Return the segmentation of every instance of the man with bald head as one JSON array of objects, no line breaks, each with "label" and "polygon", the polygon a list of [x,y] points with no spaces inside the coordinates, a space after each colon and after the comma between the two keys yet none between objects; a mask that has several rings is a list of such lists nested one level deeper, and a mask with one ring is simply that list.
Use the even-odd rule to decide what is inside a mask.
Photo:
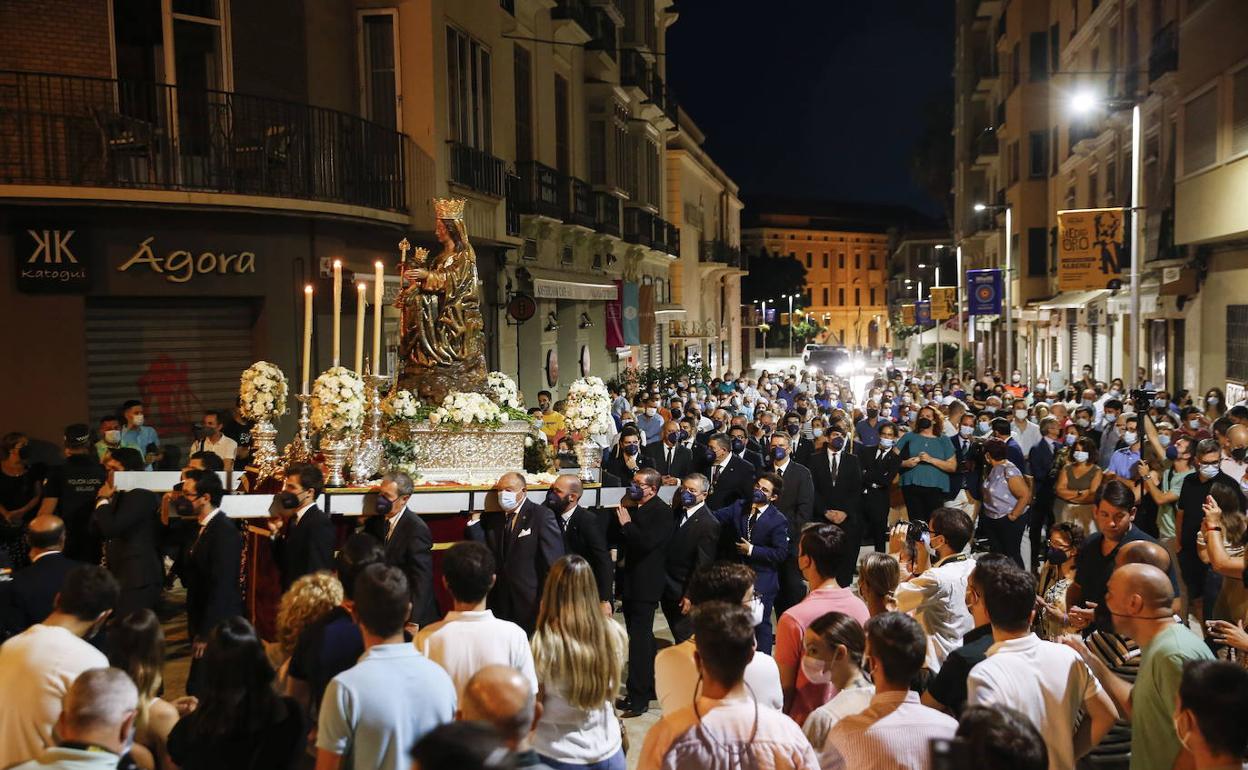
[{"label": "man with bald head", "polygon": [[20,633],[32,625],[43,621],[52,611],[56,594],[60,591],[69,572],[85,563],[67,557],[63,554],[66,538],[66,531],[62,519],[50,513],[42,513],[33,518],[26,528],[31,564],[15,573],[7,589],[9,600],[0,606],[0,639]]},{"label": "man with bald head", "polygon": [[477,721],[489,724],[498,732],[500,738],[510,751],[516,768],[545,768],[532,746],[532,736],[542,715],[542,709],[528,680],[514,669],[503,666],[486,666],[472,677],[464,688],[457,715],[459,721]]},{"label": "man with bald head", "polygon": [[1248,471],[1248,426],[1241,424],[1234,424],[1227,430],[1227,452],[1220,465],[1222,472],[1226,474],[1239,483]]},{"label": "man with bald head", "polygon": [[614,567],[607,544],[607,523],[594,512],[579,505],[583,492],[582,482],[577,476],[566,474],[557,477],[546,494],[545,505],[554,513],[562,534],[565,553],[580,555],[588,562],[595,576],[602,613],[610,618],[612,614]]},{"label": "man with bald head", "polygon": [[689,449],[681,444],[681,424],[674,420],[668,420],[662,427],[661,440],[647,444],[641,452],[651,460],[650,466],[655,468],[662,474],[664,485],[675,485],[692,469],[693,457]]},{"label": "man with bald head", "polygon": [[[1142,651],[1138,676],[1133,685],[1113,672],[1075,636],[1062,640],[1080,653],[1132,725],[1130,770],[1168,770],[1174,766],[1182,748],[1173,726],[1176,699],[1184,665],[1187,661],[1213,658],[1205,642],[1185,626],[1174,621],[1173,610],[1174,590],[1169,576],[1153,564],[1125,563],[1112,573],[1104,601],[1114,630],[1138,643]],[[1130,556],[1152,557],[1148,549],[1140,549]]]},{"label": "man with bald head", "polygon": [[125,671],[115,668],[94,668],[84,672],[75,679],[63,698],[63,709],[57,722],[55,733],[59,740],[57,745],[46,748],[36,758],[15,767],[19,770],[47,770],[51,768],[71,768],[75,770],[112,770],[121,766],[121,757],[132,745],[139,704],[137,688]]},{"label": "man with bald head", "polygon": [[510,472],[503,475],[496,484],[492,502],[497,502],[497,509],[473,513],[465,529],[465,538],[484,543],[492,552],[497,564],[497,580],[489,595],[488,605],[496,617],[516,623],[531,636],[534,630],[543,584],[551,565],[565,553],[563,539],[554,513],[548,508],[527,499],[527,484],[523,473]]}]

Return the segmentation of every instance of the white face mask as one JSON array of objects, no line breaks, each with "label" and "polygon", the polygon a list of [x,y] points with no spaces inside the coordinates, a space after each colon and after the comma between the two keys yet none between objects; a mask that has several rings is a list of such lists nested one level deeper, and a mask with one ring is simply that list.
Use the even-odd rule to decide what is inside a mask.
[{"label": "white face mask", "polygon": [[499,492],[499,502],[504,511],[510,512],[519,507],[521,500],[521,494],[508,490],[503,490]]},{"label": "white face mask", "polygon": [[1028,411],[1025,409],[1016,409],[1014,413],[1016,418],[1019,420],[1025,420],[1028,416]]},{"label": "white face mask", "polygon": [[1135,443],[1137,438],[1137,433],[1133,431],[1127,431],[1122,434],[1122,439],[1127,445],[1131,445]]},{"label": "white face mask", "polygon": [[959,427],[959,432],[961,436],[968,438],[972,436],[974,432],[974,427],[969,425],[963,425]]},{"label": "white face mask", "polygon": [[813,684],[829,684],[832,679],[831,667],[827,662],[809,655],[803,655],[801,662],[801,669],[806,678]]},{"label": "white face mask", "polygon": [[1213,463],[1215,464],[1199,464],[1199,475],[1204,479],[1211,479],[1219,474],[1220,468],[1219,464]]},{"label": "white face mask", "polygon": [[1074,451],[1072,455],[1074,459],[1077,463],[1084,463],[1088,461],[1089,457],[1089,453],[1085,451]]},{"label": "white face mask", "polygon": [[121,432],[118,428],[105,431],[104,435],[104,439],[107,444],[115,445],[120,443]]},{"label": "white face mask", "polygon": [[1212,405],[1216,405],[1218,402],[1218,398],[1214,396],[1209,396],[1206,400],[1207,404]]}]

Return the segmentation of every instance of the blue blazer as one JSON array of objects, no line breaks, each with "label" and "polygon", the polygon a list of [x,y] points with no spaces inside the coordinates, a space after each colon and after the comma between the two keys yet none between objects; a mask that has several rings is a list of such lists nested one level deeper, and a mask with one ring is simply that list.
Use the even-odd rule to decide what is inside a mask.
[{"label": "blue blazer", "polygon": [[778,568],[787,558],[790,550],[789,521],[774,505],[767,505],[755,524],[750,541],[754,546],[751,554],[747,556],[738,553],[735,548],[737,542],[746,537],[752,507],[747,501],[739,500],[731,505],[714,511],[713,515],[722,524],[720,537],[725,549],[731,548],[731,552],[736,560],[749,566],[756,572],[755,591],[761,595],[775,595],[779,589]]}]

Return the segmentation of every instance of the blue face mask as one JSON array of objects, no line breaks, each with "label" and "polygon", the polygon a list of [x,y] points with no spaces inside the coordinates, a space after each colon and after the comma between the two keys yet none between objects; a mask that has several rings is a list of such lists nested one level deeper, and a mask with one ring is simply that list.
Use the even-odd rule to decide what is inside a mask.
[{"label": "blue face mask", "polygon": [[697,501],[696,496],[694,493],[687,489],[681,489],[679,497],[682,507],[689,508],[695,505]]},{"label": "blue face mask", "polygon": [[683,429],[679,431],[678,438],[678,442],[686,442],[689,438],[689,433]]},{"label": "blue face mask", "polygon": [[844,437],[836,436],[830,439],[829,444],[834,452],[839,452],[843,447],[845,442]]},{"label": "blue face mask", "polygon": [[629,499],[636,501],[640,500],[644,496],[644,492],[641,486],[634,482],[635,483],[630,484],[626,493]]},{"label": "blue face mask", "polygon": [[783,460],[787,455],[787,449],[783,446],[779,445],[772,447],[772,457],[777,461]]},{"label": "blue face mask", "polygon": [[739,453],[743,451],[745,447],[745,440],[738,438],[734,438],[731,443],[732,447],[732,451],[735,453]]},{"label": "blue face mask", "polygon": [[754,489],[752,495],[752,499],[755,504],[763,504],[768,502],[769,498],[767,493],[760,489]]},{"label": "blue face mask", "polygon": [[681,440],[679,431],[669,431],[666,435],[668,441],[672,443],[677,443]]},{"label": "blue face mask", "polygon": [[640,444],[629,444],[623,446],[623,450],[625,454],[632,456],[637,454],[640,450]]},{"label": "blue face mask", "polygon": [[714,451],[709,447],[707,447],[704,452],[707,462],[712,463],[716,463],[716,455]]}]

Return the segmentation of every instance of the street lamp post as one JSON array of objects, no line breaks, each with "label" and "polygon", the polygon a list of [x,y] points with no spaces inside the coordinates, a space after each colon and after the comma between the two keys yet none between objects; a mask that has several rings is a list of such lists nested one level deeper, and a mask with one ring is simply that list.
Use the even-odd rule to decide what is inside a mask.
[{"label": "street lamp post", "polygon": [[959,332],[957,352],[957,358],[955,370],[960,378],[964,357],[964,348],[966,344],[963,314],[963,289],[965,282],[965,277],[962,264],[962,248],[960,242],[956,248],[956,296],[958,319],[958,328]]},{"label": "street lamp post", "polygon": [[979,203],[974,205],[974,210],[978,212],[988,211],[993,212],[1005,210],[1005,253],[1004,275],[1002,297],[1002,306],[1005,317],[1005,346],[1006,360],[1005,375],[1007,379],[1013,371],[1014,360],[1013,349],[1014,342],[1013,333],[1012,300],[1012,267],[1011,263],[1012,253],[1012,207],[1010,203],[990,205]]},{"label": "street lamp post", "polygon": [[788,299],[789,311],[788,317],[789,321],[788,335],[789,349],[789,358],[793,358],[793,341],[794,315],[793,304],[796,294],[789,294],[783,296]]},{"label": "street lamp post", "polygon": [[1089,91],[1077,93],[1071,100],[1071,109],[1078,114],[1087,114],[1094,110],[1098,105],[1112,109],[1132,108],[1132,120],[1131,225],[1132,229],[1130,254],[1129,287],[1130,316],[1126,323],[1128,328],[1128,354],[1124,362],[1125,379],[1135,380],[1139,351],[1139,328],[1141,323],[1140,278],[1139,272],[1144,246],[1144,220],[1141,199],[1142,147],[1141,124],[1141,110],[1139,102],[1131,98],[1109,98],[1099,99]]}]

